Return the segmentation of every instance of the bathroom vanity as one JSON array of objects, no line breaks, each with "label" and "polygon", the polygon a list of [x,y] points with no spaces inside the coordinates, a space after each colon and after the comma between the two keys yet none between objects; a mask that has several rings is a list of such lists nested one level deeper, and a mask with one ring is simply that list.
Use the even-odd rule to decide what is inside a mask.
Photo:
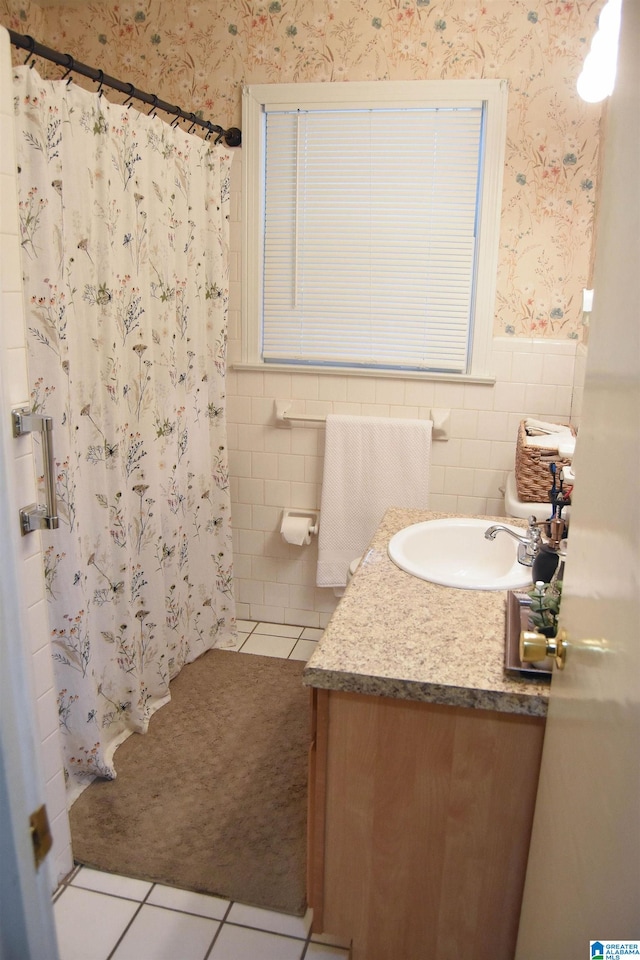
[{"label": "bathroom vanity", "polygon": [[326,931],[352,944],[352,960],[513,960],[537,786],[549,685],[504,675],[505,592],[454,589],[415,578],[396,567],[386,553],[391,536],[407,525],[448,515],[417,510],[388,510],[303,676],[313,691],[308,834],[308,893],[316,932]]}]

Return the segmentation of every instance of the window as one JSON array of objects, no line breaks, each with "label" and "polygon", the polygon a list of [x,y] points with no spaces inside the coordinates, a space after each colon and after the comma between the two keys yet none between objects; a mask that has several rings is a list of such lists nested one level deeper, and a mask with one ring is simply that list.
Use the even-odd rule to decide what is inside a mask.
[{"label": "window", "polygon": [[506,83],[502,81],[416,81],[400,82],[261,85],[245,88],[243,101],[245,226],[243,332],[246,362],[328,370],[485,377],[491,345],[506,116]]}]

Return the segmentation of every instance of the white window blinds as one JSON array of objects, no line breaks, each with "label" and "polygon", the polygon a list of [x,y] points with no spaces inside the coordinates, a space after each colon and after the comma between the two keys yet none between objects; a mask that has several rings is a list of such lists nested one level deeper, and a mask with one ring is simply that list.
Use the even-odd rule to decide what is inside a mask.
[{"label": "white window blinds", "polygon": [[440,371],[466,373],[473,326],[483,140],[483,101],[464,105],[421,108],[270,110],[266,113],[263,252],[262,359],[266,361]]}]

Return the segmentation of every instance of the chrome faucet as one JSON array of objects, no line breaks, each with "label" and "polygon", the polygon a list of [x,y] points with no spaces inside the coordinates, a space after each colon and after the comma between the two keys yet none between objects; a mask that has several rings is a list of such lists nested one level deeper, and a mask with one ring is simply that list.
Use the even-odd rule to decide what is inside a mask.
[{"label": "chrome faucet", "polygon": [[528,518],[528,528],[521,536],[509,527],[502,524],[495,524],[486,529],[484,537],[493,541],[499,532],[505,532],[518,541],[518,562],[527,566],[532,566],[542,544],[542,535],[538,525],[548,521],[537,521],[536,516],[532,515]]}]

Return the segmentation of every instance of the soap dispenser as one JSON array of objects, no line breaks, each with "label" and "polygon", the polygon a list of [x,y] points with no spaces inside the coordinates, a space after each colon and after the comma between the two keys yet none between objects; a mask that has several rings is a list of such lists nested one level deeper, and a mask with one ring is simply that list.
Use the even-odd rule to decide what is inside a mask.
[{"label": "soap dispenser", "polygon": [[543,541],[533,562],[532,571],[532,579],[534,583],[541,581],[545,583],[550,583],[554,576],[558,567],[560,559],[558,549],[551,544]]}]

